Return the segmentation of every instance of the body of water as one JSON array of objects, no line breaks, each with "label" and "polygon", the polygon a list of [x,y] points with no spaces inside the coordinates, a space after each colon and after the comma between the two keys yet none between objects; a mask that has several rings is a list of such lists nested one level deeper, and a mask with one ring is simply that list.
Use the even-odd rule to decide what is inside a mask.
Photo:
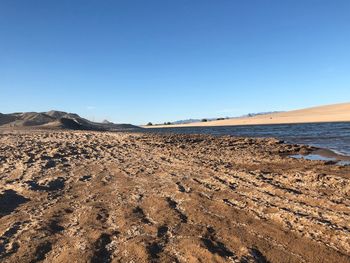
[{"label": "body of water", "polygon": [[170,133],[193,134],[227,135],[250,137],[273,137],[283,140],[288,143],[305,144],[331,150],[338,154],[350,156],[350,122],[341,122],[337,123],[318,123],[296,124],[285,124],[263,125],[235,126],[200,127],[156,128],[149,129],[153,132]]}]

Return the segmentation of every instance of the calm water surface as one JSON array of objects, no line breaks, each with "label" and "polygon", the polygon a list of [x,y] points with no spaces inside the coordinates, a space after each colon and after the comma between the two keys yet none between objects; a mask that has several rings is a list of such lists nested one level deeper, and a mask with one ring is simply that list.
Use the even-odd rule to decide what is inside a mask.
[{"label": "calm water surface", "polygon": [[207,127],[192,127],[170,128],[156,128],[150,129],[151,132],[170,133],[193,134],[228,135],[250,137],[274,137],[285,141],[289,143],[306,144],[322,148],[329,149],[337,153],[350,156],[350,122],[340,122],[338,123],[319,123],[297,124],[256,125],[246,126],[229,126]]}]

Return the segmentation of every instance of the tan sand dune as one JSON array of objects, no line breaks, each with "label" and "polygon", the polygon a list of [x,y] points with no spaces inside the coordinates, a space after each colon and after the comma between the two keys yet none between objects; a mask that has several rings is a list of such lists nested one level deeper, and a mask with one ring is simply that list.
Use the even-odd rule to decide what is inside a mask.
[{"label": "tan sand dune", "polygon": [[337,104],[321,106],[303,109],[284,112],[279,113],[275,113],[250,117],[238,118],[214,121],[193,123],[176,125],[165,125],[167,126],[159,125],[154,127],[168,127],[203,126],[218,126],[241,125],[269,124],[297,123],[329,122],[345,122],[350,121],[350,103],[340,103],[342,104]]}]

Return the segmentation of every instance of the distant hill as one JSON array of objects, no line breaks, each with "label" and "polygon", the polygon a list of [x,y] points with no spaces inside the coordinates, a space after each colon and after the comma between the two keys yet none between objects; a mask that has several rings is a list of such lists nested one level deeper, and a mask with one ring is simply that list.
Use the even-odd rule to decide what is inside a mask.
[{"label": "distant hill", "polygon": [[78,114],[52,110],[47,112],[26,112],[6,114],[0,114],[0,127],[7,128],[28,128],[33,127],[37,128],[58,129],[83,130],[92,130],[109,131],[132,130],[136,130],[141,128],[130,124],[115,124],[111,122],[106,121],[102,123],[93,122],[83,118],[78,115]]},{"label": "distant hill", "polygon": [[185,124],[189,123],[198,122],[201,120],[199,119],[188,119],[184,120],[178,120],[170,123],[173,124]]},{"label": "distant hill", "polygon": [[[282,111],[274,111],[272,112],[268,112],[250,113],[237,117],[223,117],[211,118],[193,119],[187,119],[170,122],[170,125],[187,124],[193,123],[200,122],[204,119],[208,121],[213,121],[220,120],[231,119],[247,117],[254,117],[254,116],[270,114],[275,113],[279,113]],[[163,124],[158,124],[161,125]]]},{"label": "distant hill", "polygon": [[248,113],[248,114],[237,117],[229,118],[228,119],[238,118],[253,117],[261,115],[274,114],[278,113],[282,113],[284,111],[272,111],[270,112],[264,112],[252,113]]}]

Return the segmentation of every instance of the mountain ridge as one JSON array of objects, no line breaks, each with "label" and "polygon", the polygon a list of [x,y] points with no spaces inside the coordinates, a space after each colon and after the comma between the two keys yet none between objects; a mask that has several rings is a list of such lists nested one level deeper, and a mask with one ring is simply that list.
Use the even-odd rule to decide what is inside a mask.
[{"label": "mountain ridge", "polygon": [[91,121],[81,117],[78,114],[65,112],[63,111],[52,110],[47,112],[18,112],[6,114],[0,113],[0,127],[7,128],[34,128],[57,129],[80,130],[114,131],[125,130],[133,130],[140,129],[140,127],[129,124],[117,124],[110,122],[106,122],[100,123]]}]

